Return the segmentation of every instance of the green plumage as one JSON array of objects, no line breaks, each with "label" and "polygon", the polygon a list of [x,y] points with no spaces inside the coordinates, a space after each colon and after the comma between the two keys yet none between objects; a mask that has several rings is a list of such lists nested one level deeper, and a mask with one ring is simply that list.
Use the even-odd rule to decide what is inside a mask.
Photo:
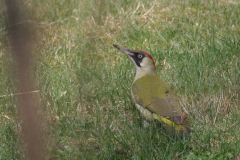
[{"label": "green plumage", "polygon": [[150,112],[155,113],[169,119],[173,121],[177,124],[182,124],[182,118],[181,120],[182,112],[179,102],[175,99],[175,98],[170,88],[170,86],[157,76],[153,75],[149,75],[141,78],[140,78],[133,83],[132,88],[132,95],[136,103],[140,105],[145,109],[149,110]]}]

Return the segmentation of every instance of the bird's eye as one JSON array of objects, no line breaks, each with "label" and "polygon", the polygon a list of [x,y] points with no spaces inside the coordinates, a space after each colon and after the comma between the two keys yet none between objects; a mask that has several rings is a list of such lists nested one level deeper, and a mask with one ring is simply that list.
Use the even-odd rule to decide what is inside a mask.
[{"label": "bird's eye", "polygon": [[138,54],[138,58],[141,58],[139,59],[143,58],[143,55],[142,54]]}]

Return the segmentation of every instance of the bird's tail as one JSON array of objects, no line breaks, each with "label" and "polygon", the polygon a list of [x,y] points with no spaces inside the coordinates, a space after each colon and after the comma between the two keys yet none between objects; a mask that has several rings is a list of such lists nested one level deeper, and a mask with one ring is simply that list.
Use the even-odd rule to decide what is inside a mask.
[{"label": "bird's tail", "polygon": [[153,116],[155,120],[156,118],[156,120],[165,124],[167,129],[168,130],[172,133],[173,132],[177,134],[177,135],[185,138],[189,138],[188,137],[190,133],[191,131],[192,133],[192,129],[185,124],[184,123],[182,124],[177,124],[169,119],[166,118],[162,116],[160,116],[154,113]]}]

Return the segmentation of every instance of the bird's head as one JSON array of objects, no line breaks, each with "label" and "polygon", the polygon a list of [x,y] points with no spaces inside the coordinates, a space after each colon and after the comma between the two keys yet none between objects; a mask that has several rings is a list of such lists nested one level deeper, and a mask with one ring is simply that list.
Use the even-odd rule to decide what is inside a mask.
[{"label": "bird's head", "polygon": [[154,61],[151,55],[148,53],[144,51],[136,50],[130,50],[123,47],[116,45],[112,45],[127,55],[128,57],[133,63],[136,69],[136,75],[135,80],[146,75],[153,75],[157,74],[156,70],[156,66]]}]

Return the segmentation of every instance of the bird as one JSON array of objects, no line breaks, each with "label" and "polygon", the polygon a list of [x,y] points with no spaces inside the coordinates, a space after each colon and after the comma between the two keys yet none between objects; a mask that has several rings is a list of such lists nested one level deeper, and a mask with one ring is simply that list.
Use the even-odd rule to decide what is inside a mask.
[{"label": "bird", "polygon": [[187,138],[192,130],[186,123],[186,112],[182,111],[182,108],[178,100],[174,95],[172,90],[170,86],[160,78],[157,74],[156,66],[152,56],[148,53],[144,51],[138,50],[133,50],[127,49],[118,45],[113,44],[113,46],[122,52],[126,54],[129,59],[131,60],[134,65],[136,70],[136,74],[131,87],[131,95],[136,105],[136,106],[140,113],[145,119],[144,126],[148,126],[149,122],[156,120],[165,126],[166,126],[167,130],[176,135]]}]

